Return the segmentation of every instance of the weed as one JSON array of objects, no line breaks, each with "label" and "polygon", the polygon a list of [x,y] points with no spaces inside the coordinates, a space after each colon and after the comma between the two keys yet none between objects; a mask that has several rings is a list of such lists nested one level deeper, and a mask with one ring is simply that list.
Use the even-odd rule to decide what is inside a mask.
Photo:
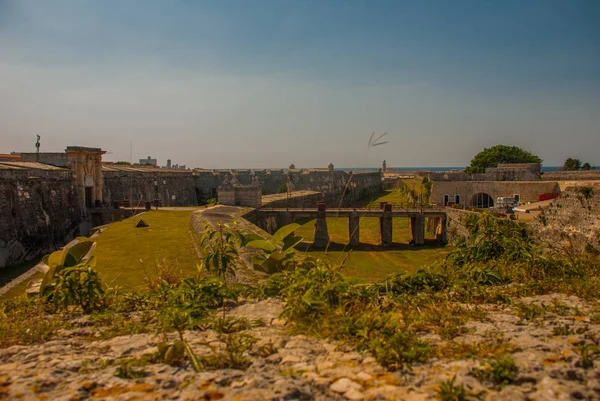
[{"label": "weed", "polygon": [[442,401],[464,401],[468,400],[468,395],[466,390],[463,385],[456,385],[456,376],[453,376],[453,378],[439,383],[438,398]]},{"label": "weed", "polygon": [[140,362],[134,359],[122,359],[114,375],[122,379],[131,379],[140,378],[146,376],[147,372],[142,369],[137,369],[133,366],[139,366]]},{"label": "weed", "polygon": [[524,303],[518,303],[514,305],[515,310],[516,308],[517,315],[519,318],[530,321],[535,321],[539,318],[543,318],[545,313],[545,307],[537,305],[532,303],[528,304]]},{"label": "weed", "polygon": [[597,344],[584,342],[577,345],[577,351],[580,355],[581,359],[577,364],[585,369],[593,368],[595,364],[594,361],[600,354],[600,348]]},{"label": "weed", "polygon": [[515,363],[511,356],[507,355],[487,361],[484,369],[478,369],[474,370],[474,376],[478,378],[481,381],[488,381],[493,383],[498,386],[504,386],[513,383],[517,373],[517,368]]},{"label": "weed", "polygon": [[147,286],[150,291],[156,291],[161,283],[165,283],[177,285],[183,280],[184,276],[181,267],[169,262],[166,258],[163,258],[160,263],[155,263],[155,272],[151,274],[147,274],[144,280]]},{"label": "weed", "polygon": [[219,348],[209,345],[212,351],[210,355],[201,357],[199,361],[202,366],[207,369],[245,369],[251,364],[251,360],[247,355],[253,345],[257,342],[256,338],[246,333],[233,333],[235,334],[226,335],[221,338],[224,343],[224,347]]}]

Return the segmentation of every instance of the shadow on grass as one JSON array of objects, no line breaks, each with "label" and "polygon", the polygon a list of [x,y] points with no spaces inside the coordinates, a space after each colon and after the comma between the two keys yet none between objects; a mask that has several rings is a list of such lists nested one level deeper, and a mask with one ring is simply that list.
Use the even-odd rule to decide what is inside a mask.
[{"label": "shadow on grass", "polygon": [[[378,252],[382,252],[403,250],[407,250],[440,249],[445,247],[445,245],[441,245],[434,239],[425,239],[425,245],[417,246],[411,246],[406,243],[402,243],[394,242],[391,246],[385,247],[378,245],[366,243],[361,243],[357,246],[351,247],[350,245],[336,242],[330,242],[327,251],[332,252],[342,252],[351,250],[355,251]],[[314,248],[313,243],[307,242],[302,242],[296,246],[296,249],[305,252],[323,252],[325,249]]]}]

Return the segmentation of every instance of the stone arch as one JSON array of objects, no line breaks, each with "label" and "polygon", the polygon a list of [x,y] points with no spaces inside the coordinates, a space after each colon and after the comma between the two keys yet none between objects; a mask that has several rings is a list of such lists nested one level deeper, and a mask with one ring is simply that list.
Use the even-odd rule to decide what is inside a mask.
[{"label": "stone arch", "polygon": [[489,208],[494,206],[494,201],[492,197],[488,194],[484,192],[479,192],[472,196],[470,205],[474,207],[483,208]]}]

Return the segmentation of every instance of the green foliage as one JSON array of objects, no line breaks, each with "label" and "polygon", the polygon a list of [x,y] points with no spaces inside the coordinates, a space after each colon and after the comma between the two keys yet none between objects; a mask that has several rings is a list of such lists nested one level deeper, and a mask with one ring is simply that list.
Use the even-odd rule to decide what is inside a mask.
[{"label": "green foliage", "polygon": [[199,364],[206,369],[245,369],[251,364],[251,360],[248,355],[249,352],[257,341],[257,339],[248,333],[234,333],[220,338],[224,343],[224,347],[218,347],[207,344],[211,349],[212,353],[199,359]]},{"label": "green foliage", "polygon": [[545,314],[545,307],[534,304],[519,303],[514,305],[518,316],[522,319],[530,321],[535,321],[540,318],[543,318]]},{"label": "green foliage", "polygon": [[508,355],[506,355],[487,361],[483,369],[478,369],[474,370],[474,375],[481,381],[488,381],[493,383],[498,386],[504,386],[513,383],[518,373],[517,367],[512,357]]},{"label": "green foliage", "polygon": [[504,163],[541,163],[542,161],[539,157],[525,150],[515,146],[497,145],[490,148],[486,148],[480,152],[472,159],[470,165],[465,170],[466,174],[481,173],[485,172],[485,168],[495,167],[499,164]]},{"label": "green foliage", "polygon": [[588,200],[592,197],[594,193],[593,188],[589,187],[580,187],[578,191],[584,199]]},{"label": "green foliage", "polygon": [[126,161],[118,161],[113,163],[116,165],[131,165],[131,163]]},{"label": "green foliage", "polygon": [[142,369],[136,369],[135,366],[139,363],[133,359],[124,359],[120,361],[120,364],[115,373],[115,376],[124,379],[132,379],[144,377],[147,373]]},{"label": "green foliage", "polygon": [[49,269],[44,276],[40,290],[43,294],[47,287],[50,286],[60,272],[66,268],[75,266],[81,264],[88,264],[95,267],[95,260],[93,256],[96,246],[95,242],[91,241],[82,241],[69,248],[56,251],[48,255],[44,256],[43,261],[48,265]]},{"label": "green foliage", "polygon": [[210,224],[205,226],[205,230],[200,242],[204,255],[202,266],[209,272],[218,276],[224,279],[235,276],[235,270],[239,260],[240,235],[235,228],[226,224],[218,223],[215,230]]},{"label": "green foliage", "polygon": [[59,316],[49,315],[46,313],[45,306],[36,298],[32,298],[21,296],[4,302],[0,304],[0,339],[0,347],[4,348],[13,345],[25,345],[42,343],[51,339],[60,327],[61,322]]},{"label": "green foliage", "polygon": [[581,168],[583,170],[591,170],[592,168],[592,166],[587,162],[583,163],[583,164]]},{"label": "green foliage", "polygon": [[218,203],[216,198],[209,198],[207,201],[207,206],[212,207],[210,206],[214,206]]},{"label": "green foliage", "polygon": [[51,302],[57,310],[66,310],[71,306],[82,309],[86,314],[96,310],[101,310],[105,305],[105,295],[104,286],[97,271],[90,265],[81,264],[73,267],[68,267],[56,274],[54,281],[44,289],[43,295],[46,301]]},{"label": "green foliage", "polygon": [[567,171],[573,171],[580,170],[581,168],[581,162],[579,159],[567,158],[564,163],[562,170]]},{"label": "green foliage", "polygon": [[456,385],[456,376],[453,376],[453,378],[439,383],[438,398],[442,401],[464,401],[468,400],[468,395],[466,390],[463,385]]},{"label": "green foliage", "polygon": [[283,193],[287,193],[288,191],[288,186],[287,182],[283,182],[278,186],[277,193],[279,194]]},{"label": "green foliage", "polygon": [[534,265],[541,257],[541,249],[535,245],[527,235],[526,227],[524,223],[495,218],[492,214],[485,212],[480,215],[472,215],[467,222],[467,227],[471,234],[468,240],[458,242],[452,252],[448,255],[448,259],[459,266],[463,266],[472,263],[479,263],[503,259],[509,261],[529,261]]},{"label": "green foliage", "polygon": [[255,237],[245,236],[246,247],[262,251],[256,254],[252,261],[254,269],[268,275],[281,272],[293,266],[295,251],[294,247],[302,241],[304,237],[298,236],[294,236],[293,232],[301,226],[294,223],[280,228],[273,236],[270,241],[262,239],[247,240]]}]

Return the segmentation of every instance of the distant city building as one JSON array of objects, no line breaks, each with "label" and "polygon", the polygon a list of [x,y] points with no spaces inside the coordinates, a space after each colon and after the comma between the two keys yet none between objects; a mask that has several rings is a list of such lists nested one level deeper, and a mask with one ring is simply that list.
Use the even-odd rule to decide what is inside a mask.
[{"label": "distant city building", "polygon": [[157,166],[157,159],[152,159],[151,156],[148,156],[147,159],[141,159],[139,160],[139,164],[144,165],[148,165]]},{"label": "distant city building", "polygon": [[171,168],[172,161],[170,160],[172,159],[168,159],[166,164],[166,168]]},{"label": "distant city building", "polygon": [[8,154],[0,154],[0,161],[8,162],[17,161],[21,161],[21,156],[22,155],[14,153]]}]

